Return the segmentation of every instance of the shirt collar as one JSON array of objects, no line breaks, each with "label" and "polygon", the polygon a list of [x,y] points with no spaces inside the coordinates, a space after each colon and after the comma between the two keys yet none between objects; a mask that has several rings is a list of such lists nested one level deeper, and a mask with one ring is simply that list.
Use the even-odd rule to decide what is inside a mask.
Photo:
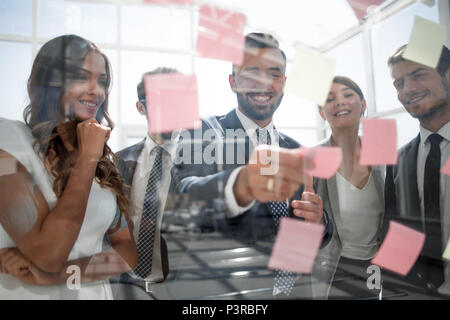
[{"label": "shirt collar", "polygon": [[[257,125],[253,120],[248,117],[237,108],[236,107],[236,112],[237,116],[245,130],[247,131],[250,129],[254,131],[259,128],[263,129]],[[264,128],[268,130],[270,133],[273,129],[273,120],[271,120],[271,122],[265,127]]]},{"label": "shirt collar", "polygon": [[[437,133],[441,135],[445,140],[450,141],[450,122],[447,122],[444,126],[439,129]],[[430,130],[423,128],[421,125],[420,127],[420,132],[421,144],[424,145],[428,138],[433,132],[429,131]]]},{"label": "shirt collar", "polygon": [[[159,146],[161,146],[168,154],[170,154],[171,158],[174,159],[175,154],[179,137],[179,132],[175,135],[173,135],[175,138],[171,140],[165,140],[163,144]],[[151,136],[147,133],[145,141],[144,148],[150,153],[158,144],[153,140]]]}]

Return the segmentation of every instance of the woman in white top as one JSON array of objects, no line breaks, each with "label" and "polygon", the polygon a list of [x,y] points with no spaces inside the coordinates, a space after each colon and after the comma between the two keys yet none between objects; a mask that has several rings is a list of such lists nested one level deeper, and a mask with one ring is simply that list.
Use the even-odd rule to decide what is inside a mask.
[{"label": "woman in white top", "polygon": [[[25,123],[0,118],[0,249],[0,299],[112,299],[111,289],[104,279],[124,271],[123,266],[134,269],[137,263],[137,250],[125,219],[128,203],[124,192],[122,180],[114,164],[114,155],[106,143],[112,127],[112,122],[108,114],[108,97],[111,80],[111,69],[108,59],[94,43],[74,35],[66,35],[50,40],[40,50],[34,61],[28,84],[29,103],[24,112]],[[116,255],[103,253],[105,234]],[[114,264],[108,263],[114,257]]]},{"label": "woman in white top", "polygon": [[[315,296],[323,298],[330,294],[329,298],[351,296],[355,298],[375,297],[379,290],[368,290],[366,284],[367,277],[372,273],[367,273],[367,269],[380,244],[380,233],[384,210],[383,190],[384,186],[384,168],[364,166],[359,164],[361,141],[358,135],[360,120],[366,108],[366,102],[359,86],[349,78],[337,75],[333,80],[325,105],[319,108],[319,115],[330,124],[332,135],[321,145],[341,148],[343,156],[342,163],[336,175],[329,179],[314,179],[314,187],[317,193],[322,197],[324,208],[332,218],[334,225],[333,237],[326,247],[320,249],[313,275],[328,283],[333,282],[333,289],[339,289],[346,294],[333,291],[329,292],[329,287],[315,286]],[[352,269],[360,278],[359,288],[348,290],[345,281],[339,282],[341,273],[337,273],[335,278],[336,265],[338,271]],[[298,213],[298,201],[293,201],[294,213]]]}]

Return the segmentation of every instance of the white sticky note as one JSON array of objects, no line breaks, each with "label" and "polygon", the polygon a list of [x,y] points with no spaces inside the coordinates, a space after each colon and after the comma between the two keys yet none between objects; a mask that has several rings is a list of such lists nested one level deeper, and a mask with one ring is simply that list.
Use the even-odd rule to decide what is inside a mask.
[{"label": "white sticky note", "polygon": [[444,25],[438,24],[420,17],[416,16],[415,17],[413,29],[406,49],[403,55],[404,58],[436,69],[446,37],[446,29]]},{"label": "white sticky note", "polygon": [[293,68],[287,78],[286,91],[306,99],[313,101],[317,104],[322,106],[325,102],[329,92],[334,74],[335,68],[335,61],[316,50],[303,46],[297,46]]},{"label": "white sticky note", "polygon": [[450,238],[449,240],[442,256],[445,259],[450,260]]}]

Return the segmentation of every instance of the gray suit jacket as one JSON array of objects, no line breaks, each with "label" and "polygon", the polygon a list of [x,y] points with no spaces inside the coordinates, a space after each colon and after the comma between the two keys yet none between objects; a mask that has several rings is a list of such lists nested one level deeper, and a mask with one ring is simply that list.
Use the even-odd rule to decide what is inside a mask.
[{"label": "gray suit jacket", "polygon": [[[217,199],[224,199],[224,189],[229,177],[233,170],[248,163],[252,150],[252,145],[248,136],[244,134],[242,141],[237,141],[233,139],[231,141],[225,140],[222,151],[224,164],[220,165],[216,163],[210,164],[187,164],[181,162],[173,168],[177,170],[176,177],[177,184],[180,192],[189,194],[191,200],[199,200],[208,201],[210,207],[214,207],[213,201]],[[229,233],[236,239],[247,242],[254,242],[258,240],[274,241],[277,230],[274,224],[272,215],[266,203],[256,202],[254,206],[246,212],[232,219],[226,219],[226,223],[220,226]],[[245,131],[237,116],[236,111],[234,110],[225,115],[215,117],[208,121],[203,121],[201,137],[206,130],[215,129],[224,133],[228,130],[240,130]],[[291,138],[279,132],[279,146],[285,148],[297,148],[301,145]],[[195,155],[195,152],[204,152],[207,147],[211,144],[211,140],[202,139],[202,145],[197,148],[191,147],[192,159]],[[326,223],[327,232],[324,238],[324,244],[331,238],[332,230],[328,229],[331,224]],[[234,153],[231,157],[226,153],[230,151],[229,146],[232,146]],[[290,216],[293,217],[290,209]],[[328,222],[328,218],[324,219]]]},{"label": "gray suit jacket", "polygon": [[[313,293],[316,298],[327,298],[330,286],[333,280],[337,265],[338,265],[342,248],[342,244],[338,230],[342,230],[342,223],[339,205],[339,197],[337,188],[336,175],[334,176],[328,179],[322,179],[314,178],[314,187],[316,192],[322,197],[324,209],[327,211],[333,224],[334,230],[332,237],[329,243],[319,251],[312,274],[316,278],[321,279],[320,285],[313,286]],[[372,174],[379,198],[384,202],[384,190],[385,166],[372,166]],[[378,242],[381,244],[383,223],[381,218],[378,230]],[[324,142],[319,145],[329,147],[331,146],[330,137]]]},{"label": "gray suit jacket", "polygon": [[[433,219],[425,218],[421,211],[417,179],[417,159],[420,140],[420,134],[399,150],[397,165],[387,167],[386,173],[385,194],[386,216],[383,233],[387,232],[391,220],[397,221],[412,228],[425,233],[425,227],[428,228],[426,235],[426,241],[418,260],[405,278],[413,284],[427,289],[433,287],[429,281],[438,273],[442,265],[441,251],[435,250],[440,246],[436,244],[443,241],[435,235],[440,234],[436,230],[440,225],[438,221]],[[446,276],[450,279],[450,266],[446,265]],[[439,265],[438,269],[434,268]]]},{"label": "gray suit jacket", "polygon": [[[116,155],[118,158],[118,169],[126,185],[130,187],[128,191],[131,191],[131,187],[133,183],[133,178],[134,174],[137,164],[138,159],[144,147],[145,139],[140,142],[136,144],[126,148],[116,153]],[[167,245],[165,239],[161,236],[161,259],[163,275],[164,279],[166,279],[169,271],[169,266],[167,249]],[[171,186],[171,187],[173,191],[173,187]],[[145,190],[142,191],[145,192]]]}]

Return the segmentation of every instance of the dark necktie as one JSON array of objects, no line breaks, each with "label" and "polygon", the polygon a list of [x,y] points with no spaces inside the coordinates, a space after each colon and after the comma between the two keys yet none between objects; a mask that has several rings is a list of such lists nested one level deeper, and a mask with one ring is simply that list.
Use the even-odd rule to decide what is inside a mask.
[{"label": "dark necktie", "polygon": [[140,225],[137,245],[138,255],[138,265],[135,270],[135,274],[142,278],[146,278],[150,275],[152,268],[152,258],[157,219],[160,207],[160,200],[159,191],[162,175],[162,158],[163,148],[159,146],[155,146],[151,152],[155,157],[154,163],[147,183],[143,207],[143,211]]},{"label": "dark necktie", "polygon": [[271,138],[269,133],[267,129],[263,128],[258,128],[256,129],[257,141],[258,145],[271,145]]},{"label": "dark necktie", "polygon": [[[295,282],[295,273],[289,271],[279,270],[275,270],[275,288],[280,291],[286,294],[286,295],[290,295]],[[267,203],[275,223],[276,229],[278,230],[280,218],[284,216],[288,216],[288,206],[286,201],[274,202],[276,201]],[[270,135],[267,129],[262,129],[258,128],[256,131],[258,141],[258,145],[264,144],[271,145],[271,140]]]},{"label": "dark necktie", "polygon": [[426,256],[431,257],[437,260],[438,267],[438,271],[432,272],[430,279],[437,288],[443,281],[443,268],[441,262],[441,256],[443,251],[442,246],[442,236],[440,208],[440,171],[441,161],[440,142],[442,141],[443,137],[438,134],[432,134],[428,137],[431,147],[426,159],[424,175],[424,204],[425,226],[426,240],[424,245],[423,254]]}]

